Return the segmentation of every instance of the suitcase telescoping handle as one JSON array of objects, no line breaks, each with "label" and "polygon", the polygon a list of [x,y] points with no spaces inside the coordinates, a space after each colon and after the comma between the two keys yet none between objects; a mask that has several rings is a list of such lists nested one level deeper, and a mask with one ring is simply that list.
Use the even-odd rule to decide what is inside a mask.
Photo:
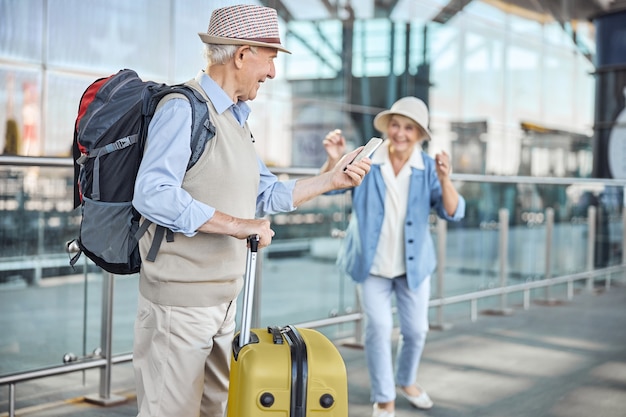
[{"label": "suitcase telescoping handle", "polygon": [[243,295],[242,318],[242,325],[239,337],[239,347],[242,347],[249,343],[250,339],[250,335],[252,318],[252,303],[254,294],[256,274],[257,256],[259,240],[260,239],[258,235],[252,235],[247,238],[248,244],[248,250],[246,264],[246,269]]}]

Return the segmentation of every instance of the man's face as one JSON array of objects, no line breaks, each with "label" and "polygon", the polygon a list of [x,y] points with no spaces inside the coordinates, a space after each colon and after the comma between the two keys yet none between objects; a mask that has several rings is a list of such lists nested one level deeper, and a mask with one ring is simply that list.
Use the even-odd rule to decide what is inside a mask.
[{"label": "man's face", "polygon": [[275,69],[274,60],[277,55],[277,50],[272,48],[258,47],[252,49],[249,47],[239,49],[239,57],[242,71],[239,80],[239,94],[238,99],[244,101],[253,100],[256,96],[261,84],[268,78],[273,79],[275,76]]}]

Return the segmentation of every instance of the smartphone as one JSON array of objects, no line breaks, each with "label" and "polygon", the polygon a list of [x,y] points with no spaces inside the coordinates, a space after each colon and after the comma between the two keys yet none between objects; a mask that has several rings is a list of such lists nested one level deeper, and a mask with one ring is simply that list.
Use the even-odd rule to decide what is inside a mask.
[{"label": "smartphone", "polygon": [[351,164],[359,161],[365,157],[370,157],[383,142],[383,139],[376,137],[372,137],[366,144],[363,148],[357,155],[349,164]]}]

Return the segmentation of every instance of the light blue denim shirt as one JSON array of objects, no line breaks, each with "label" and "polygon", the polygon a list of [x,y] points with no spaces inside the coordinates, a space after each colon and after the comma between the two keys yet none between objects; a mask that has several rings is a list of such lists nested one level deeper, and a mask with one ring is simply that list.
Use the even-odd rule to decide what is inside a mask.
[{"label": "light blue denim shirt", "polygon": [[[155,114],[149,126],[146,148],[136,180],[133,203],[138,212],[151,221],[191,237],[197,233],[197,229],[214,215],[216,209],[194,199],[188,192],[181,187],[191,153],[190,141],[191,135],[191,105],[183,98],[169,100]],[[294,210],[292,194],[296,180],[280,181],[269,170],[259,157],[260,182],[257,197],[256,212],[259,217],[269,214]],[[200,72],[196,78],[209,97],[219,115],[230,110],[242,126],[246,123],[251,110],[245,102],[233,103],[229,96],[204,72]]]},{"label": "light blue denim shirt", "polygon": [[[411,289],[416,289],[423,280],[432,274],[436,266],[436,254],[429,228],[428,217],[432,209],[440,217],[449,221],[459,221],[465,216],[465,199],[460,195],[456,211],[452,216],[448,215],[443,206],[441,186],[435,170],[435,160],[422,152],[424,164],[423,168],[411,167],[411,172],[407,211],[404,223],[404,237],[406,273],[408,284]],[[359,186],[352,189],[352,212],[346,235],[337,259],[338,266],[356,282],[363,282],[369,276],[383,223],[386,187],[381,172],[381,164],[373,161],[370,172]]]}]

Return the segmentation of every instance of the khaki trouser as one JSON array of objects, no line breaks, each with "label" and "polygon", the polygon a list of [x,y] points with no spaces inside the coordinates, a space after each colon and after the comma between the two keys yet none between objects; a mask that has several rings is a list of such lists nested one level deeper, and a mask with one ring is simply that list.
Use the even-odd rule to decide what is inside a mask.
[{"label": "khaki trouser", "polygon": [[138,312],[135,324],[133,361],[135,373],[139,417],[224,417],[227,402],[231,349],[235,326],[236,302],[232,302],[213,307],[178,307],[164,306],[150,302],[139,294]]}]

